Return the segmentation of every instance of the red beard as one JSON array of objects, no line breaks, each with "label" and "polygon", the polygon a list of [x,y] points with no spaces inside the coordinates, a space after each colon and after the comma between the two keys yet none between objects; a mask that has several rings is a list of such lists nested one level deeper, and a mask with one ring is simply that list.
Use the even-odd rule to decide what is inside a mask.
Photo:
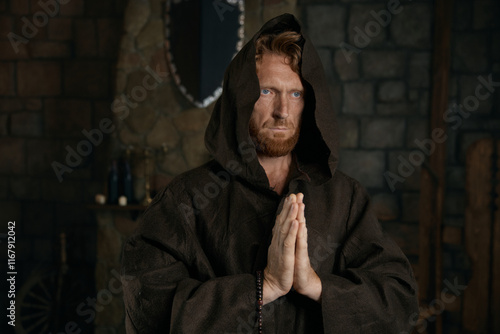
[{"label": "red beard", "polygon": [[[292,136],[287,139],[281,139],[285,135],[279,133],[272,137],[270,137],[264,134],[252,118],[251,117],[249,124],[249,129],[250,135],[256,147],[257,152],[269,157],[278,157],[285,156],[293,150],[298,141],[300,133],[300,122],[297,126]],[[268,121],[264,123],[263,128],[284,127],[290,128],[290,124],[285,120],[277,120],[274,122]]]}]

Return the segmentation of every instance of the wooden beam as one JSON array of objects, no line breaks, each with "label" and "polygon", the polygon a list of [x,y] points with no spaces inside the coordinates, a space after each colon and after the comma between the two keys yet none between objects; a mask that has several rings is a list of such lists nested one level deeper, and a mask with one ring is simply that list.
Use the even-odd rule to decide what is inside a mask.
[{"label": "wooden beam", "polygon": [[[442,287],[442,258],[441,235],[445,189],[446,155],[446,143],[435,143],[435,151],[429,158],[428,164],[423,166],[421,174],[421,183],[419,221],[419,300],[422,305],[428,304],[440,296]],[[432,132],[440,129],[446,133],[446,125],[443,116],[448,107],[449,75],[451,53],[450,48],[452,15],[453,11],[453,0],[435,1],[434,22],[434,44],[432,74],[432,87],[430,125],[430,138],[432,138]],[[440,314],[435,318],[433,333],[442,334],[442,318]]]}]

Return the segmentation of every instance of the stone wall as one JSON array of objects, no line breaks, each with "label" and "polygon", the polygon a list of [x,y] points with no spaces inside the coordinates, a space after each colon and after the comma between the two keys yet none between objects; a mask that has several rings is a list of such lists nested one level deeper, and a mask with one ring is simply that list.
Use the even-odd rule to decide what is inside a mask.
[{"label": "stone wall", "polygon": [[[95,296],[93,274],[95,263],[97,235],[95,217],[86,205],[93,202],[95,193],[103,191],[108,165],[108,136],[92,148],[91,154],[81,142],[86,140],[83,130],[99,129],[100,120],[112,116],[110,105],[113,98],[115,70],[126,0],[78,0],[62,1],[60,6],[47,5],[55,1],[23,0],[0,0],[0,158],[0,233],[7,233],[7,221],[16,220],[16,286],[18,291],[29,278],[35,277],[34,269],[49,270],[59,261],[59,233],[65,231],[67,235],[68,264],[85,275],[87,290],[80,297],[80,303],[87,297]],[[76,152],[80,148],[86,155],[79,161],[72,157],[72,172],[64,171],[60,183],[51,163],[56,162],[66,165],[67,147]],[[0,333],[11,333],[11,329],[4,320],[0,325]],[[2,263],[6,263],[7,252],[2,242],[0,257]],[[86,324],[75,312],[72,320]],[[0,305],[6,310],[7,298],[1,298]],[[3,271],[1,287],[5,284]]]}]

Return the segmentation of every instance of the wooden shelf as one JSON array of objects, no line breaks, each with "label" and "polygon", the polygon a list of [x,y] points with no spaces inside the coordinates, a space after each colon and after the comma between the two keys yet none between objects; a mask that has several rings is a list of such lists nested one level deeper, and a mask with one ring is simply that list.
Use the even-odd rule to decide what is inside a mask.
[{"label": "wooden shelf", "polygon": [[143,211],[148,207],[141,204],[132,204],[124,206],[117,205],[113,204],[90,204],[87,208],[94,210],[100,210],[121,211]]}]

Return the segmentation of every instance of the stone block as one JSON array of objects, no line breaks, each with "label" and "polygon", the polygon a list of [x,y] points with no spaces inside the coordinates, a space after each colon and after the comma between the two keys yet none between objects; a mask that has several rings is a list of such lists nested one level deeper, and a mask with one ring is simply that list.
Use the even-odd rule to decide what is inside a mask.
[{"label": "stone block", "polygon": [[12,44],[8,41],[0,40],[0,60],[11,60],[26,59],[30,57],[28,52],[27,43],[15,42]]},{"label": "stone block", "polygon": [[78,19],[74,20],[75,32],[74,45],[75,43],[75,51],[76,55],[80,58],[87,57],[97,57],[99,52],[98,41],[95,37],[97,35],[96,32],[95,21],[91,19],[85,19]]},{"label": "stone block", "polygon": [[139,34],[136,39],[137,46],[139,49],[143,49],[149,46],[161,45],[165,41],[164,28],[164,24],[163,20],[159,19],[155,19],[149,21],[142,30]]},{"label": "stone block", "polygon": [[188,170],[188,166],[180,150],[173,150],[168,152],[159,162],[161,170],[169,174],[169,175],[176,176]]},{"label": "stone block", "polygon": [[328,46],[337,47],[345,39],[345,32],[346,10],[344,6],[334,5],[314,5],[307,8],[307,22],[306,26],[309,27],[308,34],[315,46]]},{"label": "stone block", "polygon": [[339,134],[339,147],[344,148],[354,148],[358,147],[359,137],[359,129],[358,120],[355,118],[349,118],[345,117],[338,120],[339,128],[338,130]]},{"label": "stone block", "polygon": [[164,146],[171,148],[176,147],[179,142],[180,138],[174,125],[171,119],[164,116],[160,116],[156,121],[152,129],[147,136],[146,142],[148,146],[155,148],[160,148]]},{"label": "stone block", "polygon": [[50,40],[65,41],[73,39],[73,21],[69,18],[65,18],[55,17],[51,18],[48,24],[48,37]]},{"label": "stone block", "polygon": [[459,72],[477,73],[486,72],[488,71],[488,36],[481,32],[477,33],[455,33],[454,38],[455,44],[452,50],[453,57],[452,58],[452,69]]},{"label": "stone block", "polygon": [[182,132],[196,132],[203,131],[206,129],[210,116],[205,109],[198,109],[194,108],[183,111],[175,117],[173,119],[174,124],[177,129]]},{"label": "stone block", "polygon": [[148,94],[148,99],[151,104],[155,106],[157,111],[165,115],[175,115],[182,111],[181,105],[181,101],[184,101],[180,95],[180,92],[177,91],[172,82],[171,84],[162,84]]},{"label": "stone block", "polygon": [[206,149],[204,142],[204,132],[193,135],[184,137],[182,140],[182,147],[184,155],[188,164],[188,167],[193,168],[197,167],[208,161],[210,159],[210,155]]},{"label": "stone block", "polygon": [[464,215],[465,213],[466,204],[465,191],[447,191],[444,201],[444,215]]},{"label": "stone block", "polygon": [[[494,100],[491,95],[484,99],[478,99],[476,95],[476,89],[480,83],[477,75],[463,75],[459,77],[458,84],[458,88],[459,92],[458,97],[458,101],[466,107],[465,110],[470,112],[474,114],[476,113],[483,114],[490,114],[493,110],[494,104]],[[479,92],[483,95],[486,91],[483,86]],[[473,99],[476,103],[471,102]]]},{"label": "stone block", "polygon": [[26,170],[25,157],[26,159],[25,150],[25,142],[23,139],[11,138],[0,138],[0,157],[3,157],[3,161],[0,165],[0,173],[5,174],[11,174],[15,175],[24,174]]},{"label": "stone block", "polygon": [[461,31],[466,30],[472,28],[473,10],[473,2],[466,0],[456,0],[454,7],[454,14],[453,12],[454,17],[452,21],[453,29],[457,31]]},{"label": "stone block", "polygon": [[127,53],[122,51],[118,56],[118,61],[117,68],[130,71],[141,66],[143,60],[142,56],[138,53]]},{"label": "stone block", "polygon": [[85,4],[84,0],[72,0],[65,3],[66,4],[60,6],[60,14],[63,16],[82,16],[84,13],[85,8]]},{"label": "stone block", "polygon": [[429,138],[430,134],[428,127],[428,120],[424,119],[412,119],[408,121],[406,136],[406,147],[411,148],[419,148],[415,143],[416,138],[421,141],[424,138]]},{"label": "stone block", "polygon": [[325,48],[318,48],[317,51],[323,66],[324,72],[328,82],[334,82],[334,73],[332,65],[332,59],[331,52],[329,49]]},{"label": "stone block", "polygon": [[404,76],[406,67],[405,54],[398,51],[370,51],[366,50],[360,54],[363,73],[366,78],[395,78]]},{"label": "stone block", "polygon": [[382,188],[385,182],[383,176],[385,169],[385,156],[384,152],[380,151],[352,150],[343,150],[340,154],[339,169],[360,182],[364,186],[368,188]]},{"label": "stone block", "polygon": [[145,146],[144,137],[142,134],[137,134],[133,132],[129,129],[127,125],[124,125],[122,129],[120,130],[119,131],[119,138],[124,145],[141,146]]},{"label": "stone block", "polygon": [[419,52],[411,55],[409,66],[409,78],[408,82],[411,87],[421,87],[426,88],[430,87],[431,60],[431,56],[430,53],[424,52]]},{"label": "stone block", "polygon": [[379,45],[386,40],[387,33],[386,28],[389,23],[382,22],[382,24],[377,20],[379,11],[387,7],[383,4],[353,4],[349,13],[348,32],[348,43],[353,46],[359,49],[365,49],[363,48]]},{"label": "stone block", "polygon": [[23,100],[19,99],[8,98],[4,98],[0,97],[0,112],[6,112],[19,111],[23,110]]},{"label": "stone block", "polygon": [[8,133],[8,127],[9,115],[7,114],[0,114],[0,136],[6,136]]},{"label": "stone block", "polygon": [[355,80],[359,78],[359,64],[358,57],[351,57],[349,61],[344,55],[343,51],[336,51],[334,56],[335,68],[338,74],[340,79],[343,81]]},{"label": "stone block", "polygon": [[376,110],[377,114],[390,116],[395,115],[415,115],[419,113],[418,106],[419,108],[419,102],[412,103],[404,102],[393,102],[389,103],[378,103],[376,106]]},{"label": "stone block", "polygon": [[433,41],[431,31],[433,19],[433,8],[431,3],[410,3],[403,5],[401,12],[393,17],[390,27],[392,38],[397,45],[404,47],[420,49],[430,49]]},{"label": "stone block", "polygon": [[374,92],[373,84],[368,82],[353,82],[351,83],[346,83],[344,86],[344,103],[342,111],[344,114],[355,115],[366,115],[373,114],[373,110]]},{"label": "stone block", "polygon": [[135,108],[130,110],[129,117],[125,118],[125,122],[132,131],[138,134],[144,134],[151,130],[157,120],[157,115],[154,108],[148,104],[140,104]]},{"label": "stone block", "polygon": [[9,33],[13,31],[13,18],[5,15],[0,15],[0,36],[2,36],[2,38],[5,38]]},{"label": "stone block", "polygon": [[107,98],[110,94],[110,89],[111,69],[109,63],[105,61],[71,61],[65,63],[64,79],[65,85],[64,90],[67,95],[78,97],[95,98],[100,97]]},{"label": "stone block", "polygon": [[411,192],[404,192],[402,196],[402,220],[406,222],[418,222],[419,216],[419,204],[420,194]]},{"label": "stone block", "polygon": [[473,30],[480,30],[498,28],[499,26],[497,18],[500,8],[497,1],[487,0],[473,1]]},{"label": "stone block", "polygon": [[[427,157],[420,150],[407,151],[397,150],[389,152],[388,169],[386,171],[384,183],[391,189],[410,190],[420,191],[421,160],[422,156],[425,160]],[[397,176],[393,178],[389,176],[389,172]]]},{"label": "stone block", "polygon": [[332,103],[333,109],[335,112],[343,110],[342,109],[342,85],[340,84],[330,84],[329,86],[329,90]]},{"label": "stone block", "polygon": [[168,69],[166,61],[165,52],[165,48],[163,45],[162,47],[158,47],[152,55],[150,59],[149,65],[151,69],[157,73],[164,81],[169,79],[170,75],[169,69]]},{"label": "stone block", "polygon": [[67,152],[61,149],[61,143],[57,140],[39,139],[37,140],[30,140],[26,142],[27,156],[27,168],[29,174],[38,176],[43,175],[54,176],[54,171],[52,167],[52,162],[57,161],[62,161]]},{"label": "stone block", "polygon": [[[21,218],[22,216],[22,212],[21,203],[18,201],[0,201],[0,220],[4,222],[16,221],[16,226],[22,222]],[[7,225],[5,222],[0,228],[1,233],[7,233]]]},{"label": "stone block", "polygon": [[37,98],[32,98],[30,99],[26,99],[25,102],[25,109],[29,111],[41,111],[42,109],[42,100]]},{"label": "stone block", "polygon": [[0,73],[2,74],[0,77],[0,95],[11,96],[15,95],[15,83],[14,79],[15,71],[15,66],[13,62],[0,62]]},{"label": "stone block", "polygon": [[393,194],[389,193],[379,193],[371,197],[371,204],[374,211],[379,220],[385,221],[397,219],[400,213],[399,205],[397,196]]},{"label": "stone block", "polygon": [[418,224],[399,222],[383,222],[382,225],[384,230],[396,243],[401,249],[405,255],[409,257],[414,256],[418,256],[419,252],[418,231]]},{"label": "stone block", "polygon": [[44,118],[45,124],[45,133],[50,136],[55,137],[71,137],[84,139],[82,132],[84,130],[90,130],[91,124],[91,110],[90,101],[74,99],[60,100],[50,99],[45,102]]},{"label": "stone block", "polygon": [[32,57],[41,59],[48,58],[70,58],[71,54],[71,49],[69,44],[58,42],[50,42],[34,41],[29,44],[29,50]]},{"label": "stone block", "polygon": [[29,14],[30,12],[30,0],[10,0],[10,9],[12,13],[22,15]]},{"label": "stone block", "polygon": [[405,123],[405,119],[374,119],[372,120],[363,120],[361,124],[361,147],[366,148],[395,148],[404,146]]},{"label": "stone block", "polygon": [[19,113],[15,113],[11,115],[11,134],[19,136],[37,137],[42,135],[43,129],[42,115],[38,112],[21,112]]},{"label": "stone block", "polygon": [[17,67],[17,89],[19,96],[25,97],[32,96],[52,96],[61,94],[61,68],[59,63],[51,61],[32,61],[28,62],[18,62]]},{"label": "stone block", "polygon": [[404,100],[406,95],[406,85],[404,81],[382,81],[378,87],[378,100],[382,102],[398,102]]},{"label": "stone block", "polygon": [[99,56],[114,59],[118,58],[118,53],[120,41],[121,40],[117,37],[122,35],[122,21],[118,19],[98,19],[97,22],[98,39],[99,51]]},{"label": "stone block", "polygon": [[140,1],[130,1],[127,6],[125,10],[124,23],[124,30],[131,35],[136,36],[142,29],[147,22],[149,18],[151,9],[149,1],[142,0]]},{"label": "stone block", "polygon": [[466,177],[465,167],[461,166],[452,166],[454,167],[449,166],[446,171],[446,184],[448,189],[462,190],[465,189],[465,185]]}]

